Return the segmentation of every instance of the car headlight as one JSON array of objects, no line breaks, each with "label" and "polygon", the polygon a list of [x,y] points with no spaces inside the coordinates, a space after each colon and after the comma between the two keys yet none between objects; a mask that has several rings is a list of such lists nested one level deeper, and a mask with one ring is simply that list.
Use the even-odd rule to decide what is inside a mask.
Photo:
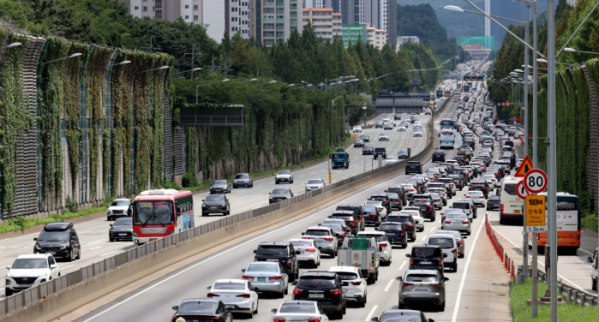
[{"label": "car headlight", "polygon": [[65,249],[69,246],[67,245],[63,245],[59,248],[61,249]]},{"label": "car headlight", "polygon": [[273,199],[273,197],[271,196],[269,196],[269,199]]},{"label": "car headlight", "polygon": [[220,207],[225,207],[227,205],[224,203],[220,205],[222,206]]},{"label": "car headlight", "polygon": [[133,231],[133,237],[137,238],[138,236],[137,232],[135,231]]},{"label": "car headlight", "polygon": [[12,281],[11,280],[7,278],[5,282],[6,285],[11,285]]}]

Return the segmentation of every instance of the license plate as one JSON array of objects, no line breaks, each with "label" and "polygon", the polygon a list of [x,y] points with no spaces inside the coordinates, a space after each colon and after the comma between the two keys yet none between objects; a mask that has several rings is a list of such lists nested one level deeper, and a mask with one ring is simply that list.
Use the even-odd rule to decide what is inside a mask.
[{"label": "license plate", "polygon": [[557,241],[562,241],[562,237],[557,237]]},{"label": "license plate", "polygon": [[273,262],[277,262],[280,260],[276,259],[267,259],[267,261]]},{"label": "license plate", "polygon": [[259,282],[263,282],[266,281],[266,277],[257,277],[257,281]]},{"label": "license plate", "polygon": [[428,287],[426,286],[419,286],[415,289],[418,290],[428,290]]},{"label": "license plate", "polygon": [[430,265],[433,263],[429,261],[421,261],[420,264],[423,265]]},{"label": "license plate", "polygon": [[125,236],[128,234],[124,233],[120,233],[119,236]]},{"label": "license plate", "polygon": [[149,241],[150,242],[156,241],[158,239],[156,238],[150,238]]},{"label": "license plate", "polygon": [[388,233],[385,235],[389,236],[393,236],[396,234],[394,233]]},{"label": "license plate", "polygon": [[310,295],[309,293],[309,298],[324,298],[324,294],[316,293],[311,293]]},{"label": "license plate", "polygon": [[522,212],[519,210],[515,210],[514,213],[520,214]]}]

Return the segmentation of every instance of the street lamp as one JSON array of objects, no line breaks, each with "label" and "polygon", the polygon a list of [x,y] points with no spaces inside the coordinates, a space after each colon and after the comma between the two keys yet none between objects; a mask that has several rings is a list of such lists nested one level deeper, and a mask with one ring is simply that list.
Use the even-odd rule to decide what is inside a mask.
[{"label": "street lamp", "polygon": [[190,72],[199,71],[203,69],[201,68],[197,67],[199,68],[194,68],[190,70],[183,71],[175,73],[171,74],[173,75],[176,75],[185,73]]},{"label": "street lamp", "polygon": [[[563,65],[568,66],[577,66],[579,65],[573,64],[560,62],[554,61],[555,64]],[[545,59],[540,59],[542,58],[536,60],[539,62],[544,63],[550,64],[549,63],[549,61]]]},{"label": "street lamp", "polygon": [[123,61],[119,63],[109,65],[97,68],[97,69],[101,69],[111,67],[122,65],[130,64],[132,62],[128,60],[124,60],[126,61]]},{"label": "street lamp", "polygon": [[170,66],[163,66],[158,68],[147,70],[140,72],[136,73],[139,74],[153,71],[160,70],[164,70],[170,68]]},{"label": "street lamp", "polygon": [[0,47],[0,49],[11,48],[21,46],[22,44],[18,42],[15,42],[3,47]]},{"label": "street lamp", "polygon": [[252,78],[252,79],[240,82],[238,83],[252,82],[257,81],[257,78]]},{"label": "street lamp", "polygon": [[81,54],[83,53],[77,53],[58,59],[57,59],[41,63],[42,66],[47,64],[51,63],[68,59],[72,58],[76,58],[83,55]]},{"label": "street lamp", "polygon": [[289,84],[288,87],[291,87],[296,85],[292,83],[293,84]]},{"label": "street lamp", "polygon": [[210,85],[214,84],[221,83],[229,82],[231,80],[229,79],[223,79],[223,80],[216,82],[208,83],[206,84],[196,85],[196,103],[197,105],[199,100],[198,93],[198,88],[201,87]]},{"label": "street lamp", "polygon": [[588,51],[576,50],[572,48],[568,47],[567,47],[563,49],[565,50],[564,51],[576,53],[582,53],[595,55],[599,55],[599,53],[595,52]]},{"label": "street lamp", "polygon": [[276,80],[272,80],[272,81],[256,85],[254,86],[259,86],[269,84],[273,84],[277,82]]}]

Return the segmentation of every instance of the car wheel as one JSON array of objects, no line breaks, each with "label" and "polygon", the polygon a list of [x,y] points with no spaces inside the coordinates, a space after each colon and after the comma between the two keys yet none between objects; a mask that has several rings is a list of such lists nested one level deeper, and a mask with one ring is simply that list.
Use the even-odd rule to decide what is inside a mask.
[{"label": "car wheel", "polygon": [[406,307],[406,305],[401,303],[402,302],[398,303],[398,308],[401,309],[405,309]]},{"label": "car wheel", "polygon": [[284,295],[288,295],[288,286],[287,286],[284,291],[283,294]]},{"label": "car wheel", "polygon": [[208,215],[206,213],[202,211],[201,214],[203,217]]},{"label": "car wheel", "polygon": [[445,303],[446,305],[445,301],[444,299],[444,301],[441,305],[440,307],[440,311],[445,311]]},{"label": "car wheel", "polygon": [[453,268],[453,272],[457,273],[458,271],[458,262],[456,258]]},{"label": "car wheel", "polygon": [[367,302],[367,294],[365,294],[364,297],[360,303],[360,307],[365,307]]},{"label": "car wheel", "polygon": [[335,319],[343,319],[343,309],[342,309],[337,312],[335,312]]},{"label": "car wheel", "polygon": [[295,182],[292,180],[291,179],[290,184],[293,184]]},{"label": "car wheel", "polygon": [[5,297],[8,297],[12,295],[13,294],[12,290],[11,290],[7,288],[5,290]]},{"label": "car wheel", "polygon": [[431,219],[431,222],[435,222],[436,221],[436,217],[434,215]]},{"label": "car wheel", "polygon": [[254,315],[254,308],[253,305],[250,311],[250,313],[248,313],[248,317],[251,319],[253,319]]},{"label": "car wheel", "polygon": [[471,235],[471,231],[468,231],[467,234],[469,237]]},{"label": "car wheel", "polygon": [[592,289],[593,291],[597,291],[597,281],[594,279],[592,279]]},{"label": "car wheel", "polygon": [[69,253],[69,255],[67,259],[69,262],[73,261],[75,257],[74,256],[73,248],[72,247]]},{"label": "car wheel", "polygon": [[275,184],[279,184],[279,181],[275,180]]},{"label": "car wheel", "polygon": [[114,242],[114,238],[109,238],[110,243],[111,242]]}]

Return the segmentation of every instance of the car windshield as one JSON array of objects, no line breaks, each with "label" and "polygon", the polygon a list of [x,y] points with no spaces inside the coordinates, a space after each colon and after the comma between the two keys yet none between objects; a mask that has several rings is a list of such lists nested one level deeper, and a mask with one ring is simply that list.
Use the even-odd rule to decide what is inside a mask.
[{"label": "car windshield", "polygon": [[235,177],[235,179],[247,179],[250,177],[246,174],[237,174]]},{"label": "car windshield", "polygon": [[437,277],[436,275],[422,274],[411,274],[407,276],[406,277],[405,281],[408,282],[423,282],[428,283],[437,282]]},{"label": "car windshield", "polygon": [[225,201],[225,197],[222,195],[214,194],[216,195],[209,195],[206,197],[206,201],[217,202],[223,202]]},{"label": "car windshield", "polygon": [[402,230],[402,225],[398,224],[382,224],[379,226],[379,230],[383,231],[384,230]]},{"label": "car windshield", "polygon": [[274,189],[272,193],[272,195],[286,195],[288,194],[288,190],[286,189]]},{"label": "car windshield", "polygon": [[23,258],[19,259],[16,259],[14,263],[11,268],[12,269],[37,269],[48,268],[48,263],[46,259],[44,258]]},{"label": "car windshield", "polygon": [[178,314],[183,315],[192,315],[213,314],[217,311],[218,303],[210,301],[211,302],[205,301],[199,301],[197,302],[193,301],[189,301],[181,304],[178,311]]},{"label": "car windshield", "polygon": [[330,230],[320,229],[312,229],[306,231],[305,235],[316,236],[329,236],[331,235],[329,231]]},{"label": "car windshield", "polygon": [[121,200],[116,200],[111,203],[111,206],[116,206],[123,207],[131,205],[129,201]]},{"label": "car windshield", "polygon": [[[136,204],[136,210],[133,221],[135,225],[165,225],[174,223],[174,214],[172,201],[138,201]],[[213,195],[210,195],[206,199],[208,202]]]},{"label": "car windshield", "polygon": [[252,261],[246,271],[247,272],[272,272],[277,273],[278,271],[277,265],[271,263],[253,262]]},{"label": "car windshield", "polygon": [[227,183],[227,181],[225,180],[215,180],[214,185],[226,185]]},{"label": "car windshield", "polygon": [[301,276],[296,288],[302,289],[305,288],[320,288],[318,289],[335,288],[335,281],[334,277],[324,276]]},{"label": "car windshield", "polygon": [[393,222],[411,222],[409,218],[410,217],[404,216],[389,216],[387,220]]},{"label": "car windshield", "polygon": [[278,312],[279,313],[286,313],[307,314],[317,314],[316,309],[314,304],[312,303],[308,303],[293,302],[289,303],[283,303],[280,308]]},{"label": "car windshield", "polygon": [[429,237],[428,245],[436,246],[440,246],[440,248],[445,249],[449,249],[453,248],[453,239],[449,238],[431,237],[430,239]]},{"label": "car windshield", "polygon": [[213,291],[218,290],[245,290],[245,283],[233,282],[219,282],[215,283],[211,290]]},{"label": "car windshield", "polygon": [[69,232],[67,231],[42,231],[38,237],[38,241],[45,242],[67,242],[69,237]]},{"label": "car windshield", "polygon": [[132,226],[132,219],[130,218],[120,218],[115,221],[114,226]]},{"label": "car windshield", "polygon": [[336,152],[338,153],[333,153],[333,158],[344,158],[346,157],[346,153],[344,152]]},{"label": "car windshield", "polygon": [[362,208],[364,213],[376,213],[376,209],[374,207],[366,206]]},{"label": "car windshield", "polygon": [[285,175],[290,174],[290,170],[281,170],[276,174],[281,174]]},{"label": "car windshield", "polygon": [[309,179],[308,184],[322,184],[322,181],[320,180],[310,180]]}]

